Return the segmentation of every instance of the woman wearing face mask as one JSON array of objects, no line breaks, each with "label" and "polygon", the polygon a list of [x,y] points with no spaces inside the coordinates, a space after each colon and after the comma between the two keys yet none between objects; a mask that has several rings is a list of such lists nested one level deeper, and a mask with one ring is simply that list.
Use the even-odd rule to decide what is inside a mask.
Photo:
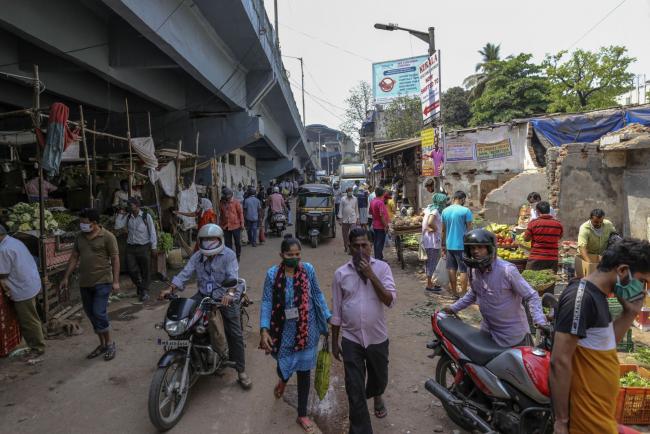
[{"label": "woman wearing face mask", "polygon": [[283,395],[286,385],[293,373],[297,371],[298,393],[298,415],[297,422],[307,434],[314,432],[315,427],[311,419],[307,417],[307,407],[310,383],[310,371],[316,367],[317,347],[320,335],[328,332],[327,324],[331,315],[324,297],[320,289],[314,268],[311,264],[300,261],[301,245],[299,241],[288,234],[281,244],[280,256],[282,260],[281,265],[272,267],[267,271],[263,294],[260,316],[261,334],[260,347],[277,360],[277,373],[280,379],[274,390],[275,397],[279,398]]},{"label": "woman wearing face mask", "polygon": [[99,225],[99,212],[94,209],[84,209],[80,215],[80,225],[81,233],[77,236],[71,258],[60,285],[61,290],[67,288],[69,276],[79,264],[79,283],[83,308],[99,338],[100,345],[87,356],[88,360],[103,354],[106,361],[113,359],[116,354],[116,347],[110,336],[110,325],[107,313],[108,302],[111,291],[119,292],[120,261],[117,242],[114,235]]}]

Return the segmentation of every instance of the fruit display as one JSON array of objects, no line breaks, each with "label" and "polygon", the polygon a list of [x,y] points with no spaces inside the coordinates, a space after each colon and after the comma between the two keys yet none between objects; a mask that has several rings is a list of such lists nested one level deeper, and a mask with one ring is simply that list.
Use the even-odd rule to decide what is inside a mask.
[{"label": "fruit display", "polygon": [[524,239],[524,234],[523,232],[521,233],[515,237],[515,240],[516,244],[528,250],[532,249],[531,248],[531,242]]},{"label": "fruit display", "polygon": [[416,226],[421,226],[423,218],[420,214],[416,216],[396,216],[392,223],[395,229],[404,228]]},{"label": "fruit display", "polygon": [[418,238],[417,235],[413,234],[411,235],[406,235],[402,237],[402,243],[405,248],[411,248],[409,249],[418,248],[420,243]]},{"label": "fruit display", "polygon": [[551,270],[542,270],[538,271],[534,270],[524,270],[521,274],[524,279],[533,287],[544,286],[550,285],[556,281],[556,274]]},{"label": "fruit display", "polygon": [[524,250],[519,248],[515,250],[506,249],[502,248],[497,248],[497,255],[503,259],[508,261],[513,260],[523,260],[528,258],[528,253]]},{"label": "fruit display", "polygon": [[[35,203],[29,204],[20,202],[10,208],[10,213],[9,213],[5,222],[10,231],[21,231],[40,230],[40,219],[39,204]],[[59,224],[52,214],[49,210],[45,210],[45,231],[53,231],[59,228]]]},{"label": "fruit display", "polygon": [[510,246],[516,246],[516,242],[511,233],[509,225],[502,224],[491,223],[483,228],[495,234],[499,246],[509,247]]}]

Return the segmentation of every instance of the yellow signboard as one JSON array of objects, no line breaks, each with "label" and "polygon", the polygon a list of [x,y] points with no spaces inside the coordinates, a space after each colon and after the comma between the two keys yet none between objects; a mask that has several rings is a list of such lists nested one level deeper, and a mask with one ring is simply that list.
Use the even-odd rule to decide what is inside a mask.
[{"label": "yellow signboard", "polygon": [[491,143],[476,143],[475,147],[476,157],[477,161],[504,158],[512,156],[512,152],[510,139],[507,138],[500,141]]},{"label": "yellow signboard", "polygon": [[433,128],[429,128],[421,131],[421,157],[422,155],[421,164],[421,174],[426,177],[431,176],[435,176],[434,161],[430,158],[426,158],[425,155],[430,155],[434,148],[434,146],[438,139],[436,132]]}]

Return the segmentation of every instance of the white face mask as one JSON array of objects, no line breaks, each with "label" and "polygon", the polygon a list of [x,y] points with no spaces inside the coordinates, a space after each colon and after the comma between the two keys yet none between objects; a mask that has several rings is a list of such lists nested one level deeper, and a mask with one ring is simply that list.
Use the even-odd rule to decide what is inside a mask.
[{"label": "white face mask", "polygon": [[87,233],[92,232],[92,224],[90,223],[80,223],[80,228],[82,232],[86,232]]},{"label": "white face mask", "polygon": [[201,241],[201,248],[205,250],[213,250],[217,248],[220,244],[220,240],[205,240]]}]

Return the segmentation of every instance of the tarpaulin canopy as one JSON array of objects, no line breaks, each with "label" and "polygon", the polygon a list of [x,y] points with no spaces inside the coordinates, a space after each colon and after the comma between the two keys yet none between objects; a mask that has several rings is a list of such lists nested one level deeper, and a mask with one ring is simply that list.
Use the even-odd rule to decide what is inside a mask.
[{"label": "tarpaulin canopy", "polygon": [[383,156],[402,151],[413,147],[420,146],[421,142],[421,137],[414,137],[416,138],[403,139],[392,141],[374,145],[374,154],[375,158],[383,157]]},{"label": "tarpaulin canopy", "polygon": [[650,125],[650,107],[641,107],[643,108],[638,108],[626,110],[626,123],[639,123],[646,126]]}]

